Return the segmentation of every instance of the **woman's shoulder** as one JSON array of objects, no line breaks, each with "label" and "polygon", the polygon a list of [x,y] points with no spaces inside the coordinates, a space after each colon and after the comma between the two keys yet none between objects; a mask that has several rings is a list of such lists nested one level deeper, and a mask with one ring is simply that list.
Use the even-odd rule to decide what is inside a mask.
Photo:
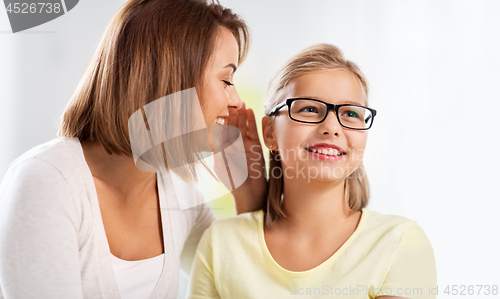
[{"label": "woman's shoulder", "polygon": [[46,167],[61,171],[68,168],[74,168],[77,161],[78,154],[81,150],[80,141],[76,138],[68,138],[64,137],[62,138],[56,138],[47,142],[34,147],[21,155],[12,162],[9,167],[8,172],[14,168],[22,167],[25,170],[38,171],[40,165],[45,164],[53,167]]},{"label": "woman's shoulder", "polygon": [[34,147],[23,154],[13,161],[11,165],[13,167],[33,159],[37,159],[55,166],[69,166],[68,163],[75,161],[75,156],[81,152],[81,146],[79,140],[76,138],[69,138],[64,137],[60,138],[56,138],[47,142]]},{"label": "woman's shoulder", "polygon": [[88,193],[86,189],[87,182],[82,182],[82,178],[78,170],[79,164],[74,156],[77,152],[79,144],[78,140],[63,138],[58,138],[38,146],[28,151],[12,162],[0,184],[0,204],[3,208],[0,214],[7,215],[15,221],[23,215],[27,215],[39,221],[56,221],[53,219],[71,216],[71,220],[80,219],[82,214],[89,207],[81,204]]},{"label": "woman's shoulder", "polygon": [[81,167],[80,155],[81,147],[78,139],[74,138],[57,138],[35,147],[26,152],[13,161],[10,165],[2,181],[2,186],[23,182],[23,186],[36,186],[37,188],[52,187],[41,183],[53,181],[62,182],[72,185],[72,183],[81,181],[76,170]]}]

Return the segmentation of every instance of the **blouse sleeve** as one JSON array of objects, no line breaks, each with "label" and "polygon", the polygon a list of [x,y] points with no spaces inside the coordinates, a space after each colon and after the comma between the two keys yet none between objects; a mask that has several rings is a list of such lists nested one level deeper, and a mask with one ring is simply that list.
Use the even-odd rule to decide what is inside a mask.
[{"label": "blouse sleeve", "polygon": [[212,247],[211,228],[206,230],[201,239],[195,255],[187,292],[187,299],[219,299],[220,297],[215,285]]},{"label": "blouse sleeve", "polygon": [[382,287],[381,292],[385,295],[397,296],[407,298],[424,298],[429,299],[437,298],[432,290],[436,287],[437,281],[436,268],[434,255],[432,247],[427,237],[422,229],[415,223],[403,231],[398,247],[393,255],[391,267]]},{"label": "blouse sleeve", "polygon": [[79,249],[78,240],[79,216],[71,197],[69,187],[63,176],[56,168],[44,161],[35,158],[31,158],[9,168],[0,186],[0,297],[5,299],[28,298],[52,299],[57,298],[83,298],[80,270]]},{"label": "blouse sleeve", "polygon": [[[208,204],[204,203],[200,205],[193,208],[198,211],[195,222],[184,244],[180,259],[181,259],[181,269],[187,277],[189,277],[195,254],[196,249],[204,232],[210,225],[215,219],[213,211]],[[198,191],[198,197],[203,197],[202,196]],[[203,202],[201,198],[201,202]]]}]

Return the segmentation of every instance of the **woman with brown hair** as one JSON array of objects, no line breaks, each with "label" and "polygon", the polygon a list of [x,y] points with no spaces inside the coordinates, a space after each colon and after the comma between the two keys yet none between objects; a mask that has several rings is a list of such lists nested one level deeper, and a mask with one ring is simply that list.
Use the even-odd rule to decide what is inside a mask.
[{"label": "woman with brown hair", "polygon": [[[136,154],[131,137],[135,129],[131,120],[133,115],[144,116],[145,129],[142,137],[153,138],[154,124],[148,111],[157,100],[189,90],[195,89],[193,106],[174,101],[166,102],[173,119],[160,119],[160,125],[173,136],[182,137],[181,130],[206,132],[205,141],[212,126],[228,122],[237,126],[241,131],[245,149],[260,147],[253,112],[244,108],[232,82],[237,67],[244,59],[248,49],[248,31],[244,22],[230,10],[209,0],[132,0],[127,2],[108,27],[88,69],[63,115],[58,138],[28,151],[12,163],[0,187],[0,298],[172,298],[177,296],[179,268],[189,272],[195,249],[203,232],[214,219],[213,213],[189,182],[196,181],[196,171],[188,165],[187,171],[142,171],[138,165],[148,159]],[[238,213],[256,210],[261,207],[266,189],[263,175],[256,179],[249,180],[233,193]],[[186,151],[187,162],[170,160],[166,142],[156,143],[164,158],[164,170],[196,160],[200,146],[189,144],[182,138],[174,138],[168,146]],[[182,197],[199,205],[193,208],[181,210]]]},{"label": "woman with brown hair", "polygon": [[325,43],[305,49],[291,58],[276,75],[269,86],[262,127],[265,145],[270,149],[269,190],[266,209],[215,222],[205,232],[198,247],[193,266],[188,298],[309,298],[370,298],[392,296],[411,298],[435,298],[436,270],[432,248],[425,234],[416,222],[403,217],[382,214],[365,209],[369,198],[368,181],[362,163],[369,130],[372,126],[377,111],[368,107],[368,86],[365,77],[354,63],[346,59],[337,47]]}]

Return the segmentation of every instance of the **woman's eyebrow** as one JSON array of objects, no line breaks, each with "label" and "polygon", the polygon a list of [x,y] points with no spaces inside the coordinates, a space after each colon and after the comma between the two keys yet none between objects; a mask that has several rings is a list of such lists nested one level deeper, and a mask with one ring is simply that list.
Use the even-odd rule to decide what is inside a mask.
[{"label": "woman's eyebrow", "polygon": [[233,74],[237,69],[237,68],[235,64],[231,63],[223,67],[224,68],[231,67],[233,70]]}]

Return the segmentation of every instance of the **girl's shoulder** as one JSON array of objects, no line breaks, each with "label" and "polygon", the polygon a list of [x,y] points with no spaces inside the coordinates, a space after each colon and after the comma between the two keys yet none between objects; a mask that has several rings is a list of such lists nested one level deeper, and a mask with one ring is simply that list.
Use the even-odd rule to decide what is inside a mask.
[{"label": "girl's shoulder", "polygon": [[417,222],[406,217],[394,215],[388,215],[373,211],[363,209],[362,227],[360,227],[360,234],[363,237],[359,239],[368,241],[372,240],[377,243],[384,242],[398,244],[406,240],[410,240],[422,243],[422,242],[429,243],[427,236]]},{"label": "girl's shoulder", "polygon": [[227,236],[233,234],[240,235],[243,233],[247,233],[251,232],[256,233],[258,232],[259,228],[263,223],[264,214],[262,210],[257,211],[244,213],[237,216],[219,220],[212,222],[210,229],[212,234],[223,235]]},{"label": "girl's shoulder", "polygon": [[388,214],[384,214],[371,210],[363,209],[362,221],[364,221],[364,228],[368,230],[375,230],[400,229],[404,229],[411,226],[418,225],[415,221],[403,216],[394,215]]},{"label": "girl's shoulder", "polygon": [[435,287],[436,283],[436,267],[433,249],[429,239],[421,227],[415,221],[405,217],[393,215],[386,215],[372,211],[367,211],[366,216],[366,221],[361,233],[352,246],[360,249],[361,253],[365,260],[371,260],[373,267],[383,269],[383,284],[381,288],[394,290],[399,289],[419,289]]}]

